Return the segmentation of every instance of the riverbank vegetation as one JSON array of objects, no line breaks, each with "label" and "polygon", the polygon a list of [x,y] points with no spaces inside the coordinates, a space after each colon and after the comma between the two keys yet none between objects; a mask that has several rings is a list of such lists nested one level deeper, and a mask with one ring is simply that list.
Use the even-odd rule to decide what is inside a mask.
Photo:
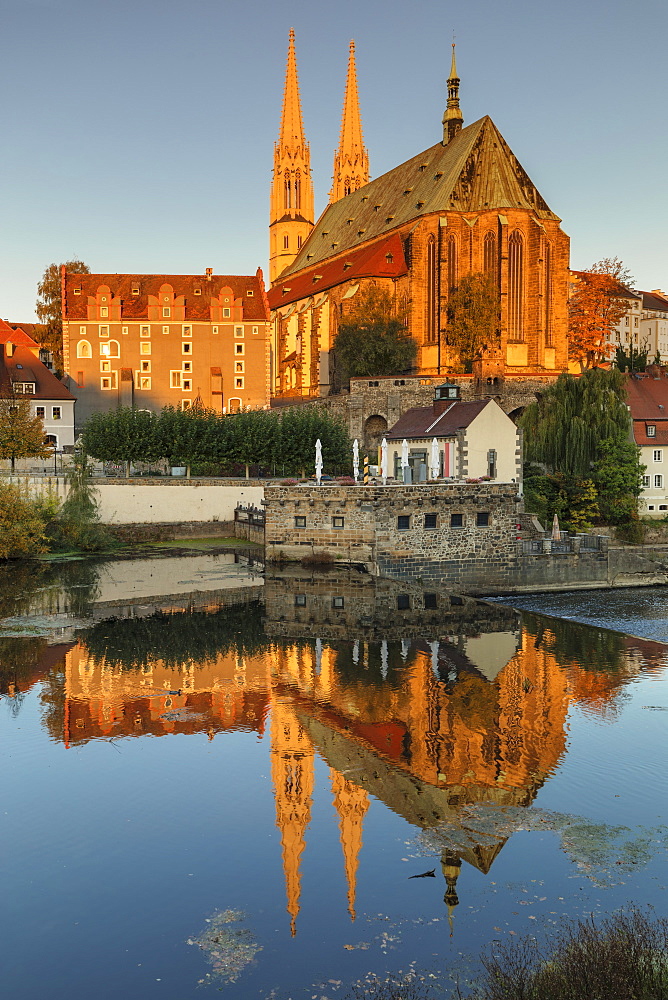
[{"label": "riverbank vegetation", "polygon": [[631,438],[631,419],[626,402],[625,387],[626,375],[616,370],[586,370],[579,378],[564,374],[527,408],[519,422],[524,432],[526,466],[525,471],[526,508],[549,526],[556,513],[562,527],[576,531],[588,531],[596,523],[613,524],[627,541],[641,541],[642,529],[638,514],[638,499],[641,493],[644,468],[639,462],[640,451]]}]

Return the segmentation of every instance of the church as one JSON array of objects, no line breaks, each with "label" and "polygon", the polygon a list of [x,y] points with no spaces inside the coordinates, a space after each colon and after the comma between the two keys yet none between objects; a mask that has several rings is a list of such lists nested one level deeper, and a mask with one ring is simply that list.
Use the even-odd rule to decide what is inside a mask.
[{"label": "church", "polygon": [[418,347],[414,376],[437,377],[463,371],[457,351],[448,344],[448,299],[465,275],[486,274],[499,289],[499,331],[474,363],[474,376],[489,381],[567,371],[567,304],[569,273],[569,238],[488,115],[464,127],[454,46],[440,141],[374,180],[369,179],[369,156],[364,144],[359,106],[354,46],[351,42],[339,144],[335,154],[333,183],[327,207],[316,222],[309,150],[302,121],[294,36],[291,30],[279,138],[275,146],[270,206],[270,290],[268,296],[272,319],[272,395],[315,397],[329,394],[333,369],[332,347],[339,327],[352,307],[356,295],[372,284],[386,289]]}]

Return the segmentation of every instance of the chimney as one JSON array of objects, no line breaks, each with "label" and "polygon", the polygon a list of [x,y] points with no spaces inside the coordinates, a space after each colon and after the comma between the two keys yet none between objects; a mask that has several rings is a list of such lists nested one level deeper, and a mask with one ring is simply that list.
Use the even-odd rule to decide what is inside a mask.
[{"label": "chimney", "polygon": [[434,415],[436,416],[442,413],[454,403],[460,400],[460,389],[459,385],[447,383],[436,387],[434,394],[433,409]]},{"label": "chimney", "polygon": [[213,269],[211,268],[206,268],[206,279],[211,282],[213,274]]}]

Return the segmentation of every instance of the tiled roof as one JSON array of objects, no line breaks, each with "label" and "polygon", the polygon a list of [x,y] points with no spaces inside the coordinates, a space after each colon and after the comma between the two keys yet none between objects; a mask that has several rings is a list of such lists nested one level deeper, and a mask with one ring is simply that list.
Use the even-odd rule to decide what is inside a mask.
[{"label": "tiled roof", "polygon": [[347,281],[367,277],[388,277],[395,278],[408,272],[402,242],[398,234],[393,234],[371,245],[360,248],[345,256],[313,266],[299,274],[284,281],[279,277],[268,293],[270,308],[275,309],[295,301],[317,295],[321,292]]},{"label": "tiled roof", "polygon": [[489,117],[485,117],[461,130],[446,146],[440,142],[326,208],[294,262],[283,274],[283,278],[342,253],[349,253],[365,244],[426,215],[450,211],[469,212],[519,208],[531,210],[538,218],[561,221],[550,209],[520,165]]},{"label": "tiled roof", "polygon": [[[633,431],[635,443],[640,447],[647,446],[668,446],[668,417],[664,420],[633,420]],[[655,436],[648,436],[647,431],[647,423],[655,424]]]},{"label": "tiled roof", "polygon": [[[254,275],[210,275],[128,274],[67,274],[65,301],[67,319],[74,320],[87,318],[87,296],[95,296],[100,285],[108,285],[113,296],[122,299],[122,316],[127,319],[147,317],[149,296],[157,296],[163,283],[171,285],[175,296],[185,296],[186,318],[192,321],[210,321],[210,301],[212,297],[217,297],[223,288],[231,287],[234,297],[242,300],[244,320],[268,321],[265,292],[261,269]],[[140,288],[140,295],[132,295],[133,286]],[[74,288],[81,289],[80,294],[74,294]],[[194,294],[197,288],[201,289],[201,294]]]},{"label": "tiled roof", "polygon": [[40,332],[41,325],[33,322],[25,323],[17,323],[10,321],[8,321],[9,326],[14,330],[21,330],[29,337],[30,337],[37,342],[36,333]]},{"label": "tiled roof", "polygon": [[480,400],[478,401],[456,401],[439,415],[435,415],[433,406],[412,408],[406,411],[386,434],[387,440],[423,438],[441,438],[454,436],[458,429],[469,426],[476,416],[489,404],[491,400]]},{"label": "tiled roof", "polygon": [[627,400],[633,420],[646,419],[652,420],[668,418],[668,377],[655,377],[648,375],[636,375],[628,378],[626,385]]},{"label": "tiled roof", "polygon": [[39,345],[21,328],[14,328],[6,321],[0,319],[0,344],[6,344],[8,341],[17,346],[23,346],[27,347],[38,348]]},{"label": "tiled roof", "polygon": [[668,299],[662,297],[650,292],[641,292],[643,303],[643,309],[655,311],[660,311],[668,314]]},{"label": "tiled roof", "polygon": [[36,387],[35,394],[23,397],[29,399],[73,401],[75,398],[50,370],[45,367],[27,346],[20,345],[15,347],[12,357],[8,358],[0,355],[0,391],[10,391],[10,382],[34,382]]}]

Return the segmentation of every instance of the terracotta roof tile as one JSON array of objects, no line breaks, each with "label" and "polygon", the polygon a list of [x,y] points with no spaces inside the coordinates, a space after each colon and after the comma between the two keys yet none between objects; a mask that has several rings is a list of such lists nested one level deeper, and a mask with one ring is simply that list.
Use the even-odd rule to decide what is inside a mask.
[{"label": "terracotta roof tile", "polygon": [[70,401],[76,399],[48,368],[41,363],[27,346],[20,345],[15,348],[14,353],[11,358],[0,357],[0,391],[9,391],[11,382],[34,382],[36,387],[35,393],[24,397],[33,400],[37,399]]},{"label": "terracotta roof tile", "polygon": [[[266,301],[261,269],[254,275],[180,275],[158,274],[70,274],[66,276],[66,289],[65,302],[67,318],[74,321],[87,319],[87,296],[95,296],[100,285],[108,285],[113,296],[122,299],[122,315],[124,319],[142,319],[148,315],[148,296],[157,296],[163,283],[171,285],[175,296],[185,296],[186,310],[186,319],[193,321],[210,321],[210,297],[217,297],[223,288],[230,287],[235,298],[241,299],[245,320],[267,321]],[[140,294],[132,295],[133,286],[140,288]],[[201,289],[201,294],[194,293],[197,288]],[[75,289],[80,289],[80,293],[75,295]]]},{"label": "terracotta roof tile", "polygon": [[17,346],[21,345],[27,347],[38,348],[39,346],[22,328],[14,328],[4,320],[0,320],[0,344],[4,344],[10,342]]}]

